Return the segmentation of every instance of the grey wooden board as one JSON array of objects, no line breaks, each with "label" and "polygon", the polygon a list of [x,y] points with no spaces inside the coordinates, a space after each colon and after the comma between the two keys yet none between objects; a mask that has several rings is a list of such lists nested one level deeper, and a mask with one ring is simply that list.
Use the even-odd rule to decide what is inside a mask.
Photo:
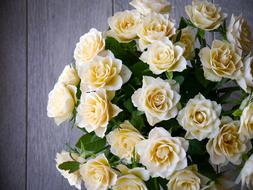
[{"label": "grey wooden board", "polygon": [[26,13],[25,0],[1,0],[0,3],[0,79],[0,103],[1,107],[0,122],[0,190],[18,190],[16,189],[25,190],[26,162],[26,85]]}]

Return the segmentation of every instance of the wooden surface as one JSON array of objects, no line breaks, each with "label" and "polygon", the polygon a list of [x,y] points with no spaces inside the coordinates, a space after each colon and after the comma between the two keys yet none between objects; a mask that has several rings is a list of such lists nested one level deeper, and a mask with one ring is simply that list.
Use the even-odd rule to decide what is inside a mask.
[{"label": "wooden surface", "polygon": [[[129,0],[0,0],[0,7],[0,81],[0,103],[1,107],[0,122],[1,129],[0,134],[1,139],[0,148],[0,190],[60,190],[75,189],[68,185],[68,182],[59,174],[55,168],[55,154],[65,148],[64,143],[73,143],[76,138],[81,134],[76,130],[71,130],[68,124],[58,127],[54,123],[51,119],[47,118],[46,111],[47,97],[48,93],[52,88],[58,76],[66,64],[72,61],[74,47],[80,36],[93,27],[103,30],[107,28],[107,18],[115,12],[131,8],[128,4]],[[231,13],[239,14],[242,12],[253,27],[253,0],[214,0],[214,2],[219,4],[225,12],[229,13],[229,19]],[[184,14],[184,6],[190,3],[190,0],[172,0],[174,8],[171,16],[177,19]]]}]

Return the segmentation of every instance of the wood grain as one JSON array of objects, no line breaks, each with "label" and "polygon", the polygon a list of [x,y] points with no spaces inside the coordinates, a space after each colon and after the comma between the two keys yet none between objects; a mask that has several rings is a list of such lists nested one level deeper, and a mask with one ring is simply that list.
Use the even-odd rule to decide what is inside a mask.
[{"label": "wood grain", "polygon": [[25,188],[26,164],[26,105],[26,13],[25,0],[0,0],[0,70],[1,71],[0,78],[0,103],[1,107],[0,122],[0,134],[1,138],[0,149],[0,189],[13,190],[18,190],[16,189],[24,190]]},{"label": "wood grain", "polygon": [[112,0],[77,0],[73,1],[65,0],[29,0],[28,6],[29,18],[28,50],[29,54],[28,79],[28,136],[28,166],[27,170],[28,174],[27,189],[30,190],[58,190],[76,189],[70,187],[67,180],[62,177],[55,167],[55,162],[54,160],[56,153],[67,147],[63,143],[73,142],[77,140],[77,136],[81,135],[77,129],[71,130],[71,125],[68,123],[57,128],[53,120],[47,118],[46,110],[47,100],[47,96],[65,65],[71,63],[75,44],[81,35],[87,32],[90,28],[95,27],[104,31],[107,27],[107,19],[112,13]]}]

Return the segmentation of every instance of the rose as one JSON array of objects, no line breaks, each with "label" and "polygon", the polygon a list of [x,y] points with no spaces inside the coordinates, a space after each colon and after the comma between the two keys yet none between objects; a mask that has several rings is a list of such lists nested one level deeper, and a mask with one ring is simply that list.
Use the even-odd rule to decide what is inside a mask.
[{"label": "rose", "polygon": [[120,127],[116,129],[111,132],[106,136],[108,144],[111,146],[110,150],[113,154],[117,156],[121,159],[125,159],[128,163],[131,163],[131,158],[133,158],[135,154],[134,152],[135,146],[137,143],[144,139],[144,138],[137,129],[136,130],[129,121],[124,121],[121,125],[120,123]]},{"label": "rose", "polygon": [[200,141],[206,138],[213,138],[217,135],[219,131],[219,127],[220,123],[219,116],[221,112],[221,105],[218,105],[215,101],[211,101],[207,99],[201,94],[197,94],[194,98],[189,100],[186,105],[183,109],[179,111],[177,118],[178,121],[181,126],[187,131],[185,137],[185,138],[192,139],[196,138]]},{"label": "rose", "polygon": [[62,72],[58,79],[58,82],[60,82],[66,85],[70,85],[77,86],[79,84],[80,80],[80,79],[77,72],[75,68],[70,66],[71,65],[67,65]]},{"label": "rose", "polygon": [[214,40],[212,44],[212,45],[211,49],[207,47],[201,49],[199,55],[203,66],[204,74],[205,78],[212,81],[220,81],[222,78],[237,79],[240,77],[241,72],[240,70],[243,65],[241,60],[241,56],[237,53],[234,47],[230,44],[226,42],[218,40]]},{"label": "rose", "polygon": [[248,189],[253,189],[253,153],[246,162],[243,167],[237,180],[238,181],[242,181],[242,186],[247,185]]},{"label": "rose", "polygon": [[149,178],[149,172],[143,168],[137,167],[136,167],[132,169],[128,169],[126,166],[122,165],[117,166],[117,167],[120,171],[122,175],[118,178],[116,183],[113,187],[113,190],[123,190],[127,189],[136,190],[148,190],[144,182],[142,181],[147,181]]},{"label": "rose", "polygon": [[109,18],[108,21],[110,28],[110,29],[107,33],[107,35],[112,37],[116,39],[118,41],[122,43],[126,43],[131,41],[137,38],[137,32],[141,19],[141,15],[135,10],[130,10],[132,11],[127,10],[126,11],[120,12],[115,13],[115,15]]},{"label": "rose", "polygon": [[[73,161],[77,160],[81,162],[85,161],[84,160],[78,156],[78,155],[74,153],[70,153],[65,151],[60,152],[62,153],[57,153],[56,156],[56,160],[55,158],[56,163],[56,167],[57,169],[61,174],[64,178],[66,178],[71,186],[75,186],[77,189],[81,190],[81,185],[82,179],[79,170],[76,171],[72,173],[68,173],[70,172],[66,170],[63,170],[59,169],[59,165],[65,162]],[[72,159],[74,158],[75,160]]]},{"label": "rose", "polygon": [[250,27],[249,26],[246,20],[241,16],[236,16],[232,15],[231,20],[227,28],[227,34],[226,32],[227,38],[228,40],[237,47],[239,48],[246,53],[249,53],[251,49],[253,41],[251,35]]},{"label": "rose", "polygon": [[169,190],[199,190],[208,188],[210,186],[206,184],[208,184],[209,180],[208,178],[198,173],[198,170],[196,165],[191,165],[193,166],[188,166],[187,168],[174,172],[169,181],[167,185],[168,189]]},{"label": "rose", "polygon": [[138,37],[140,38],[138,42],[140,50],[143,51],[144,51],[144,49],[148,47],[148,45],[154,42],[155,41],[164,39],[166,37],[170,37],[174,35],[176,30],[174,26],[175,26],[175,24],[169,20],[168,16],[155,13],[152,13],[145,17],[144,17],[137,33]]},{"label": "rose", "polygon": [[240,120],[240,126],[239,133],[243,135],[249,139],[252,139],[253,137],[253,103],[251,103],[243,110]]},{"label": "rose", "polygon": [[155,78],[147,76],[143,76],[143,86],[134,92],[131,98],[134,106],[140,111],[144,111],[147,118],[148,123],[152,126],[161,121],[170,119],[176,117],[178,110],[180,97],[179,92],[179,85],[173,80],[163,80],[160,78]]},{"label": "rose", "polygon": [[54,118],[56,124],[59,125],[72,117],[72,113],[74,109],[76,101],[76,95],[75,97],[76,91],[76,87],[69,85],[67,86],[59,82],[57,83],[56,83],[52,91],[51,90],[48,96],[47,113],[48,117]]},{"label": "rose", "polygon": [[167,0],[134,0],[130,2],[130,6],[131,5],[138,10],[141,14],[145,15],[149,14],[153,12],[160,13],[169,13],[171,9],[172,6],[171,5]]},{"label": "rose", "polygon": [[140,163],[144,165],[150,173],[151,176],[154,177],[171,178],[170,177],[175,171],[180,170],[186,167],[187,163],[186,152],[188,148],[188,142],[184,139],[180,137],[171,137],[170,133],[164,129],[156,127],[150,131],[149,135],[147,140],[143,140],[139,142],[136,146],[136,151],[140,156]]},{"label": "rose", "polygon": [[110,166],[107,159],[104,154],[99,154],[96,158],[88,160],[87,162],[80,167],[80,173],[87,189],[88,190],[106,190],[111,187],[115,184],[117,180],[117,176],[116,174]]},{"label": "rose", "polygon": [[80,37],[80,41],[76,44],[76,47],[74,51],[74,57],[78,66],[79,66],[88,62],[92,60],[97,54],[103,50],[104,50],[105,45],[105,41],[102,36],[102,33],[93,28],[89,31],[89,32]]},{"label": "rose", "polygon": [[185,10],[189,18],[194,25],[199,28],[208,31],[216,29],[220,26],[224,19],[225,19],[226,15],[221,12],[221,8],[216,6],[212,3],[209,2],[205,0],[200,2],[197,0],[193,0],[192,5],[187,5],[185,8]]},{"label": "rose", "polygon": [[88,133],[95,131],[96,135],[102,138],[105,134],[109,121],[114,117],[118,115],[118,113],[122,111],[119,107],[115,105],[110,102],[112,100],[113,96],[112,96],[103,89],[99,89],[99,90],[91,92],[83,93],[81,96],[81,100],[77,110],[76,122],[80,128],[84,128],[86,129]]},{"label": "rose", "polygon": [[173,45],[171,41],[169,39],[165,39],[162,41],[156,41],[149,46],[146,52],[143,52],[140,58],[142,61],[148,64],[151,71],[155,74],[160,74],[166,71],[176,71],[180,72],[186,69],[187,62],[183,56],[184,48],[183,48],[178,45]]},{"label": "rose", "polygon": [[240,122],[238,121],[234,121],[229,117],[223,117],[221,120],[221,124],[219,134],[214,138],[209,140],[206,146],[206,148],[210,156],[210,159],[212,163],[218,165],[218,164],[225,165],[229,162],[231,162],[236,165],[240,164],[242,160],[242,154],[246,152],[251,148],[251,144],[242,136],[238,133]]},{"label": "rose", "polygon": [[112,52],[110,51],[105,51],[99,56],[97,56],[89,63],[81,66],[79,70],[79,74],[81,79],[81,89],[84,93],[86,91],[95,90],[101,88],[112,91],[119,90],[123,84],[124,83],[125,83],[130,79],[131,75],[131,71],[124,65],[123,65],[121,60],[115,58]]},{"label": "rose", "polygon": [[246,92],[251,92],[251,91],[253,87],[253,56],[250,54],[244,58],[243,63],[243,67],[241,69],[241,75],[237,80],[238,85]]}]

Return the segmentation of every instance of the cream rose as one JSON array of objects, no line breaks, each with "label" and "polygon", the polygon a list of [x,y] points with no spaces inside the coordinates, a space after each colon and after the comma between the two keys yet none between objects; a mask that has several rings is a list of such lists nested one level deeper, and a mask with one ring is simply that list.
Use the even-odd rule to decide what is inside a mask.
[{"label": "cream rose", "polygon": [[67,65],[62,72],[58,79],[58,82],[60,82],[66,85],[70,85],[77,86],[79,84],[80,80],[79,76],[78,75],[77,70],[73,67],[69,65]]},{"label": "cream rose", "polygon": [[137,143],[144,139],[144,138],[136,128],[135,129],[129,121],[124,121],[121,125],[120,123],[120,127],[116,129],[111,132],[106,136],[108,144],[111,146],[110,150],[113,154],[117,156],[121,159],[125,159],[128,163],[131,163],[131,159],[135,154],[134,155],[135,146]]},{"label": "cream rose", "polygon": [[194,25],[199,28],[208,31],[216,29],[220,26],[224,19],[225,19],[226,15],[221,12],[221,8],[216,6],[212,3],[205,0],[199,2],[198,0],[193,0],[192,5],[189,5],[185,7],[185,10],[189,18]]},{"label": "cream rose", "polygon": [[90,63],[83,65],[80,68],[79,73],[81,80],[81,89],[83,92],[103,88],[110,91],[115,91],[120,89],[122,85],[128,81],[130,79],[131,75],[131,71],[124,65],[123,65],[121,60],[115,58],[112,52],[110,51],[104,51],[101,56],[96,56]]},{"label": "cream rose", "polygon": [[[57,153],[56,156],[56,160],[55,158],[56,163],[56,167],[57,169],[61,174],[64,178],[66,178],[71,186],[75,186],[77,189],[81,190],[81,186],[82,180],[79,170],[76,171],[72,173],[69,173],[69,171],[59,169],[59,165],[65,162],[74,161],[76,160],[79,161],[83,162],[84,161],[81,157],[80,159],[77,154],[71,153],[64,151],[60,152],[62,153]],[[75,160],[72,159],[74,158]]]},{"label": "cream rose", "polygon": [[210,156],[210,159],[213,164],[220,165],[225,165],[229,162],[231,162],[236,165],[240,164],[242,160],[242,154],[246,152],[251,148],[251,144],[242,136],[238,133],[238,131],[240,126],[240,122],[238,121],[234,121],[229,117],[223,117],[221,120],[221,124],[219,134],[214,138],[209,140],[206,146],[208,152]]},{"label": "cream rose", "polygon": [[77,66],[79,66],[86,63],[90,61],[100,52],[105,49],[105,41],[102,35],[102,33],[93,28],[89,31],[89,32],[80,37],[80,41],[76,44],[76,47],[74,51],[74,57],[76,61]]},{"label": "cream rose", "polygon": [[245,108],[244,109],[240,119],[240,126],[239,133],[243,135],[249,139],[252,139],[253,137],[253,103],[251,103]]},{"label": "cream rose", "polygon": [[153,12],[167,14],[165,13],[169,13],[172,7],[170,3],[166,0],[134,0],[130,2],[130,6],[131,5],[138,10],[141,14],[145,15],[149,14]]},{"label": "cream rose", "polygon": [[77,109],[76,123],[77,123],[80,128],[85,128],[89,133],[93,131],[95,131],[96,135],[100,137],[104,137],[109,121],[114,117],[118,115],[118,113],[122,111],[119,107],[111,103],[111,99],[114,98],[108,94],[104,89],[99,89],[99,90],[91,92],[83,93],[81,97],[81,101]]},{"label": "cream rose", "polygon": [[248,56],[244,58],[243,63],[243,67],[241,69],[241,75],[237,80],[238,85],[246,92],[251,92],[253,87],[253,57],[250,53]]},{"label": "cream rose", "polygon": [[179,91],[179,85],[173,80],[163,80],[160,78],[155,78],[147,76],[143,76],[143,86],[134,92],[132,96],[132,101],[134,106],[140,111],[145,112],[146,117],[149,124],[153,126],[161,121],[170,119],[176,117],[178,110],[179,102],[180,98]]},{"label": "cream rose", "polygon": [[72,117],[72,113],[74,109],[76,101],[76,87],[69,85],[67,86],[59,82],[57,83],[56,83],[53,89],[49,94],[48,96],[47,113],[48,117],[54,118],[56,124],[59,125]]},{"label": "cream rose", "polygon": [[135,167],[137,168],[129,169],[123,165],[116,166],[120,171],[122,175],[118,178],[116,183],[113,187],[112,189],[115,190],[148,190],[144,182],[145,180],[146,182],[149,178],[149,172],[143,168]]},{"label": "cream rose", "polygon": [[221,113],[221,105],[219,105],[214,101],[209,100],[205,98],[202,94],[198,93],[194,98],[189,100],[185,107],[181,110],[180,110],[178,114],[177,119],[180,125],[187,131],[185,137],[185,138],[190,139],[197,139],[200,141],[206,138],[213,138],[217,135],[219,131],[220,121],[219,117]]},{"label": "cream rose", "polygon": [[186,152],[188,148],[188,142],[184,139],[180,137],[171,137],[170,133],[164,129],[155,127],[155,128],[151,130],[149,134],[148,139],[140,142],[136,145],[136,151],[140,156],[140,161],[147,169],[152,177],[170,178],[173,173],[178,170],[184,169],[187,165]]},{"label": "cream rose", "polygon": [[80,173],[87,189],[88,190],[106,190],[116,184],[117,179],[117,175],[116,174],[110,166],[107,159],[104,154],[100,154],[96,158],[88,160],[87,162],[80,167]]},{"label": "cream rose", "polygon": [[137,38],[137,32],[139,25],[141,21],[141,15],[135,10],[125,10],[127,11],[119,12],[115,13],[115,15],[109,18],[108,21],[110,28],[110,29],[107,33],[107,35],[112,37],[116,39],[118,41],[122,43],[126,43],[131,41]]},{"label": "cream rose", "polygon": [[239,176],[238,179],[239,180],[242,182],[242,186],[243,186],[247,185],[248,189],[253,189],[253,154],[252,154],[249,159],[248,159],[244,165],[244,167],[243,167]]},{"label": "cream rose", "polygon": [[168,189],[169,190],[203,190],[208,188],[209,187],[210,187],[208,183],[209,181],[209,179],[199,173],[196,165],[191,165],[193,166],[188,166],[187,168],[174,172],[169,181],[167,185]]},{"label": "cream rose", "polygon": [[201,49],[199,55],[203,66],[204,74],[205,78],[212,81],[220,81],[222,78],[237,79],[240,77],[241,73],[240,69],[241,69],[243,65],[241,60],[241,56],[237,53],[234,47],[230,44],[226,42],[218,40],[214,40],[212,44],[212,45],[211,49],[207,47]]},{"label": "cream rose", "polygon": [[140,58],[142,61],[148,64],[151,71],[155,74],[160,74],[166,71],[176,71],[180,72],[186,69],[187,62],[183,56],[184,48],[178,45],[173,45],[173,44],[169,39],[165,39],[162,41],[156,41],[153,43],[148,47],[147,51],[143,52]]},{"label": "cream rose", "polygon": [[145,17],[144,17],[137,33],[138,37],[140,38],[138,42],[140,50],[143,51],[147,48],[149,44],[153,43],[155,41],[164,39],[166,37],[170,37],[174,35],[176,30],[174,26],[175,26],[175,24],[169,20],[168,16],[155,13],[152,13]]},{"label": "cream rose", "polygon": [[227,39],[233,44],[241,50],[246,53],[249,53],[251,50],[252,45],[253,41],[250,28],[246,20],[241,16],[236,16],[232,15],[231,20],[227,28]]}]

